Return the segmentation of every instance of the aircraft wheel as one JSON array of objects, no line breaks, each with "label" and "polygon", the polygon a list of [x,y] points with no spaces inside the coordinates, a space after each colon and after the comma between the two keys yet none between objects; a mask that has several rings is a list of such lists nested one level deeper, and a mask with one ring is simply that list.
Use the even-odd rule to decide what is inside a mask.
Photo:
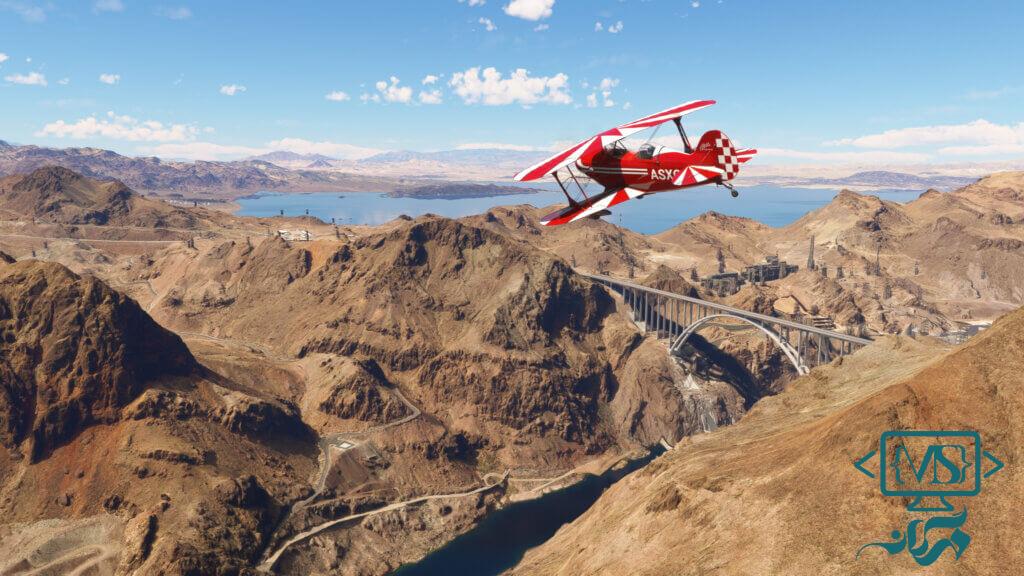
[{"label": "aircraft wheel", "polygon": [[731,191],[731,196],[735,198],[739,196],[739,192],[737,190],[733,189]]}]

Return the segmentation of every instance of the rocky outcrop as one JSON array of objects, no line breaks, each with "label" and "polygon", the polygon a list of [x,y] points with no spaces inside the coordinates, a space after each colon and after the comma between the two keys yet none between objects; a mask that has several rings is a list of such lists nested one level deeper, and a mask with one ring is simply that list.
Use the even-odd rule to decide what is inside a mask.
[{"label": "rocky outcrop", "polygon": [[639,281],[639,284],[660,290],[695,298],[701,298],[700,292],[693,284],[685,279],[676,271],[664,265],[660,265],[652,273]]},{"label": "rocky outcrop", "polygon": [[264,488],[254,476],[249,475],[236,478],[221,480],[209,494],[192,504],[187,512],[184,531],[169,537],[167,541],[157,540],[149,565],[171,574],[234,574],[247,573],[255,564],[280,514],[280,505]]},{"label": "rocky outcrop", "polygon": [[60,265],[28,260],[0,266],[0,440],[10,448],[29,439],[31,456],[34,461],[92,424],[119,420],[121,408],[132,402],[154,380],[193,373],[198,366],[180,339],[151,320],[133,300],[113,290],[95,278],[78,276]]},{"label": "rocky outcrop", "polygon": [[409,412],[408,408],[389,390],[392,386],[378,364],[373,359],[354,360],[342,368],[328,392],[326,398],[319,403],[318,408],[325,413],[345,419],[351,418],[381,424],[407,416]]}]

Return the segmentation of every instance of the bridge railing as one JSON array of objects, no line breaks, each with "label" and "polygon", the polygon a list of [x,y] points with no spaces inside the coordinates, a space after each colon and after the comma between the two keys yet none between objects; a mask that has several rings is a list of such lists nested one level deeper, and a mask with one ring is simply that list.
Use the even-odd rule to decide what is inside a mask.
[{"label": "bridge railing", "polygon": [[857,346],[862,346],[872,343],[869,339],[841,333],[786,319],[762,314],[714,302],[657,289],[607,276],[580,273],[585,277],[612,288],[617,287],[688,303],[724,313],[749,319],[767,325],[776,325],[782,328],[820,336]]}]

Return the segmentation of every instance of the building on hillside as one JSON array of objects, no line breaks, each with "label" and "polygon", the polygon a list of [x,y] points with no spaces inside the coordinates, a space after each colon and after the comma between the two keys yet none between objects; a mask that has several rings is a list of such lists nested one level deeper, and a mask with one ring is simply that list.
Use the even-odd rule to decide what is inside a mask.
[{"label": "building on hillside", "polygon": [[830,317],[817,315],[819,316],[811,316],[808,323],[817,328],[829,330],[834,330],[836,326],[833,319]]},{"label": "building on hillside", "polygon": [[721,295],[729,295],[734,294],[739,291],[740,287],[744,282],[743,278],[739,273],[733,272],[728,272],[711,275],[701,279],[701,285],[704,290]]},{"label": "building on hillside", "polygon": [[287,241],[311,241],[311,236],[308,230],[302,229],[296,230],[278,230],[278,236]]},{"label": "building on hillside", "polygon": [[958,345],[963,343],[980,332],[988,328],[991,324],[985,323],[980,324],[969,324],[959,330],[940,333],[938,338],[951,344]]},{"label": "building on hillside", "polygon": [[768,256],[764,263],[754,265],[745,267],[741,274],[745,281],[756,284],[763,282],[778,280],[798,271],[799,266],[789,264],[784,261],[780,261],[777,256]]}]

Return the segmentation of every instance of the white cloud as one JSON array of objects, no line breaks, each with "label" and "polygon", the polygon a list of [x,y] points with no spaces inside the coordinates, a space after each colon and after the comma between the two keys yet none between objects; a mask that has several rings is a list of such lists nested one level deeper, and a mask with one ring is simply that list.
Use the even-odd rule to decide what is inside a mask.
[{"label": "white cloud", "polygon": [[17,73],[5,76],[4,79],[10,83],[24,85],[47,86],[47,82],[45,76],[38,72],[30,72],[28,75]]},{"label": "white cloud", "polygon": [[997,144],[966,146],[954,146],[942,147],[937,151],[941,154],[951,156],[988,156],[1011,155],[1024,154],[1024,140],[1020,143],[1014,144]]},{"label": "white cloud", "polygon": [[781,148],[770,148],[758,147],[758,157],[767,160],[775,158],[779,159],[800,160],[812,162],[848,163],[863,164],[912,164],[928,162],[930,156],[924,153],[908,152],[897,152],[880,150],[843,152],[839,151],[804,151]]},{"label": "white cloud", "polygon": [[691,6],[694,8],[699,8],[700,6],[701,5],[699,0],[694,0],[691,2]]},{"label": "white cloud", "polygon": [[548,30],[550,27],[548,24],[544,23],[540,23],[533,28],[533,31],[537,32],[542,31]]},{"label": "white cloud", "polygon": [[608,32],[614,34],[618,33],[622,30],[624,26],[622,21],[618,21],[608,26],[607,29]]},{"label": "white cloud", "polygon": [[147,154],[168,158],[194,160],[231,160],[271,152],[268,148],[228,145],[196,141],[198,142],[170,143],[141,147],[140,152]]},{"label": "white cloud", "polygon": [[119,74],[104,73],[99,75],[99,82],[110,85],[118,84],[121,78]]},{"label": "white cloud", "polygon": [[52,5],[40,6],[30,2],[17,0],[0,0],[0,10],[12,12],[19,15],[24,21],[31,22],[41,22],[46,20],[48,10],[52,9]]},{"label": "white cloud", "polygon": [[467,3],[469,7],[474,7],[481,6],[485,4],[485,0],[457,0],[461,3]]},{"label": "white cloud", "polygon": [[45,125],[36,135],[40,137],[53,136],[52,137],[82,139],[92,137],[108,138],[113,140],[170,142],[191,140],[201,131],[194,126],[179,124],[164,125],[160,122],[151,120],[141,121],[129,116],[120,116],[111,111],[101,118],[94,116],[83,118],[71,123],[60,120]]},{"label": "white cloud", "polygon": [[325,99],[332,101],[339,102],[346,101],[350,100],[350,96],[346,92],[340,91],[332,91],[325,95]]},{"label": "white cloud", "polygon": [[395,76],[391,76],[388,81],[381,80],[375,83],[375,87],[378,93],[373,95],[363,94],[360,98],[364,101],[380,102],[381,101],[407,104],[412,101],[413,93],[413,88],[406,86],[400,86],[400,82],[399,78]]},{"label": "white cloud", "polygon": [[442,103],[442,95],[441,90],[431,90],[429,91],[420,91],[418,95],[419,101],[424,104],[438,104]]},{"label": "white cloud", "polygon": [[226,145],[209,142],[196,141],[177,143],[167,143],[139,148],[142,153],[171,158],[194,160],[230,160],[259,155],[275,151],[289,151],[301,154],[320,154],[336,158],[357,159],[368,157],[382,152],[382,150],[326,141],[316,142],[298,138],[284,138],[269,142],[262,146]]},{"label": "white cloud", "polygon": [[422,79],[421,84],[425,85],[429,85],[434,84],[439,80],[439,76],[431,74],[428,74]]},{"label": "white cloud", "polygon": [[9,59],[8,55],[4,53],[0,52],[0,64],[1,64],[7,60]]},{"label": "white cloud", "polygon": [[604,27],[602,23],[600,21],[596,22],[595,21],[594,30],[595,32],[599,32],[603,31]]},{"label": "white cloud", "polygon": [[301,154],[319,154],[337,158],[352,159],[358,159],[368,157],[382,152],[383,150],[358,146],[350,144],[325,141],[316,142],[298,138],[285,138],[278,140],[266,143],[268,149],[289,151]]},{"label": "white cloud", "polygon": [[231,85],[222,85],[219,90],[221,94],[229,96],[233,96],[241,92],[244,92],[248,89],[243,85],[229,84]]},{"label": "white cloud", "polygon": [[507,15],[524,19],[534,21],[550,17],[555,0],[513,0],[502,9]]},{"label": "white cloud", "polygon": [[628,110],[632,108],[632,106],[631,102],[627,102],[622,106],[623,110]]},{"label": "white cloud", "polygon": [[185,6],[179,6],[175,7],[160,7],[156,8],[155,13],[159,16],[174,20],[184,20],[192,17],[191,9]]},{"label": "white cloud", "polygon": [[1017,86],[1005,86],[997,89],[987,90],[969,90],[962,98],[973,101],[998,99],[1021,92],[1024,88]]},{"label": "white cloud", "polygon": [[922,126],[888,130],[884,132],[853,138],[847,138],[826,142],[829,146],[843,146],[847,145],[862,148],[876,148],[891,149],[942,144],[1001,145],[1017,145],[1024,144],[1024,122],[1013,125],[996,124],[982,119],[962,124]]},{"label": "white cloud", "polygon": [[535,146],[504,143],[492,142],[470,142],[456,145],[456,149],[461,150],[472,150],[491,149],[515,151],[548,151],[549,149]]},{"label": "white cloud", "polygon": [[58,79],[58,84],[61,85],[68,85],[70,82],[70,78],[66,77],[59,80]]},{"label": "white cloud", "polygon": [[538,103],[568,104],[573,101],[568,91],[569,79],[563,72],[549,77],[531,77],[526,69],[518,68],[506,79],[493,66],[482,70],[478,67],[472,67],[463,72],[453,74],[449,84],[464,102],[470,104],[482,103],[488,105],[520,104],[526,106]]},{"label": "white cloud", "polygon": [[[604,107],[615,107],[615,102],[612,97],[612,89],[618,86],[620,82],[620,79],[606,77],[601,80],[597,87],[600,93],[600,104]],[[594,108],[599,105],[598,92],[593,92],[587,96],[586,101],[587,107]],[[585,89],[591,86],[585,80],[582,84]]]},{"label": "white cloud", "polygon": [[478,23],[484,25],[486,31],[490,32],[496,30],[497,27],[489,18],[483,17],[478,18]]},{"label": "white cloud", "polygon": [[122,12],[124,9],[124,3],[120,0],[97,0],[94,4],[94,11],[99,12]]}]

